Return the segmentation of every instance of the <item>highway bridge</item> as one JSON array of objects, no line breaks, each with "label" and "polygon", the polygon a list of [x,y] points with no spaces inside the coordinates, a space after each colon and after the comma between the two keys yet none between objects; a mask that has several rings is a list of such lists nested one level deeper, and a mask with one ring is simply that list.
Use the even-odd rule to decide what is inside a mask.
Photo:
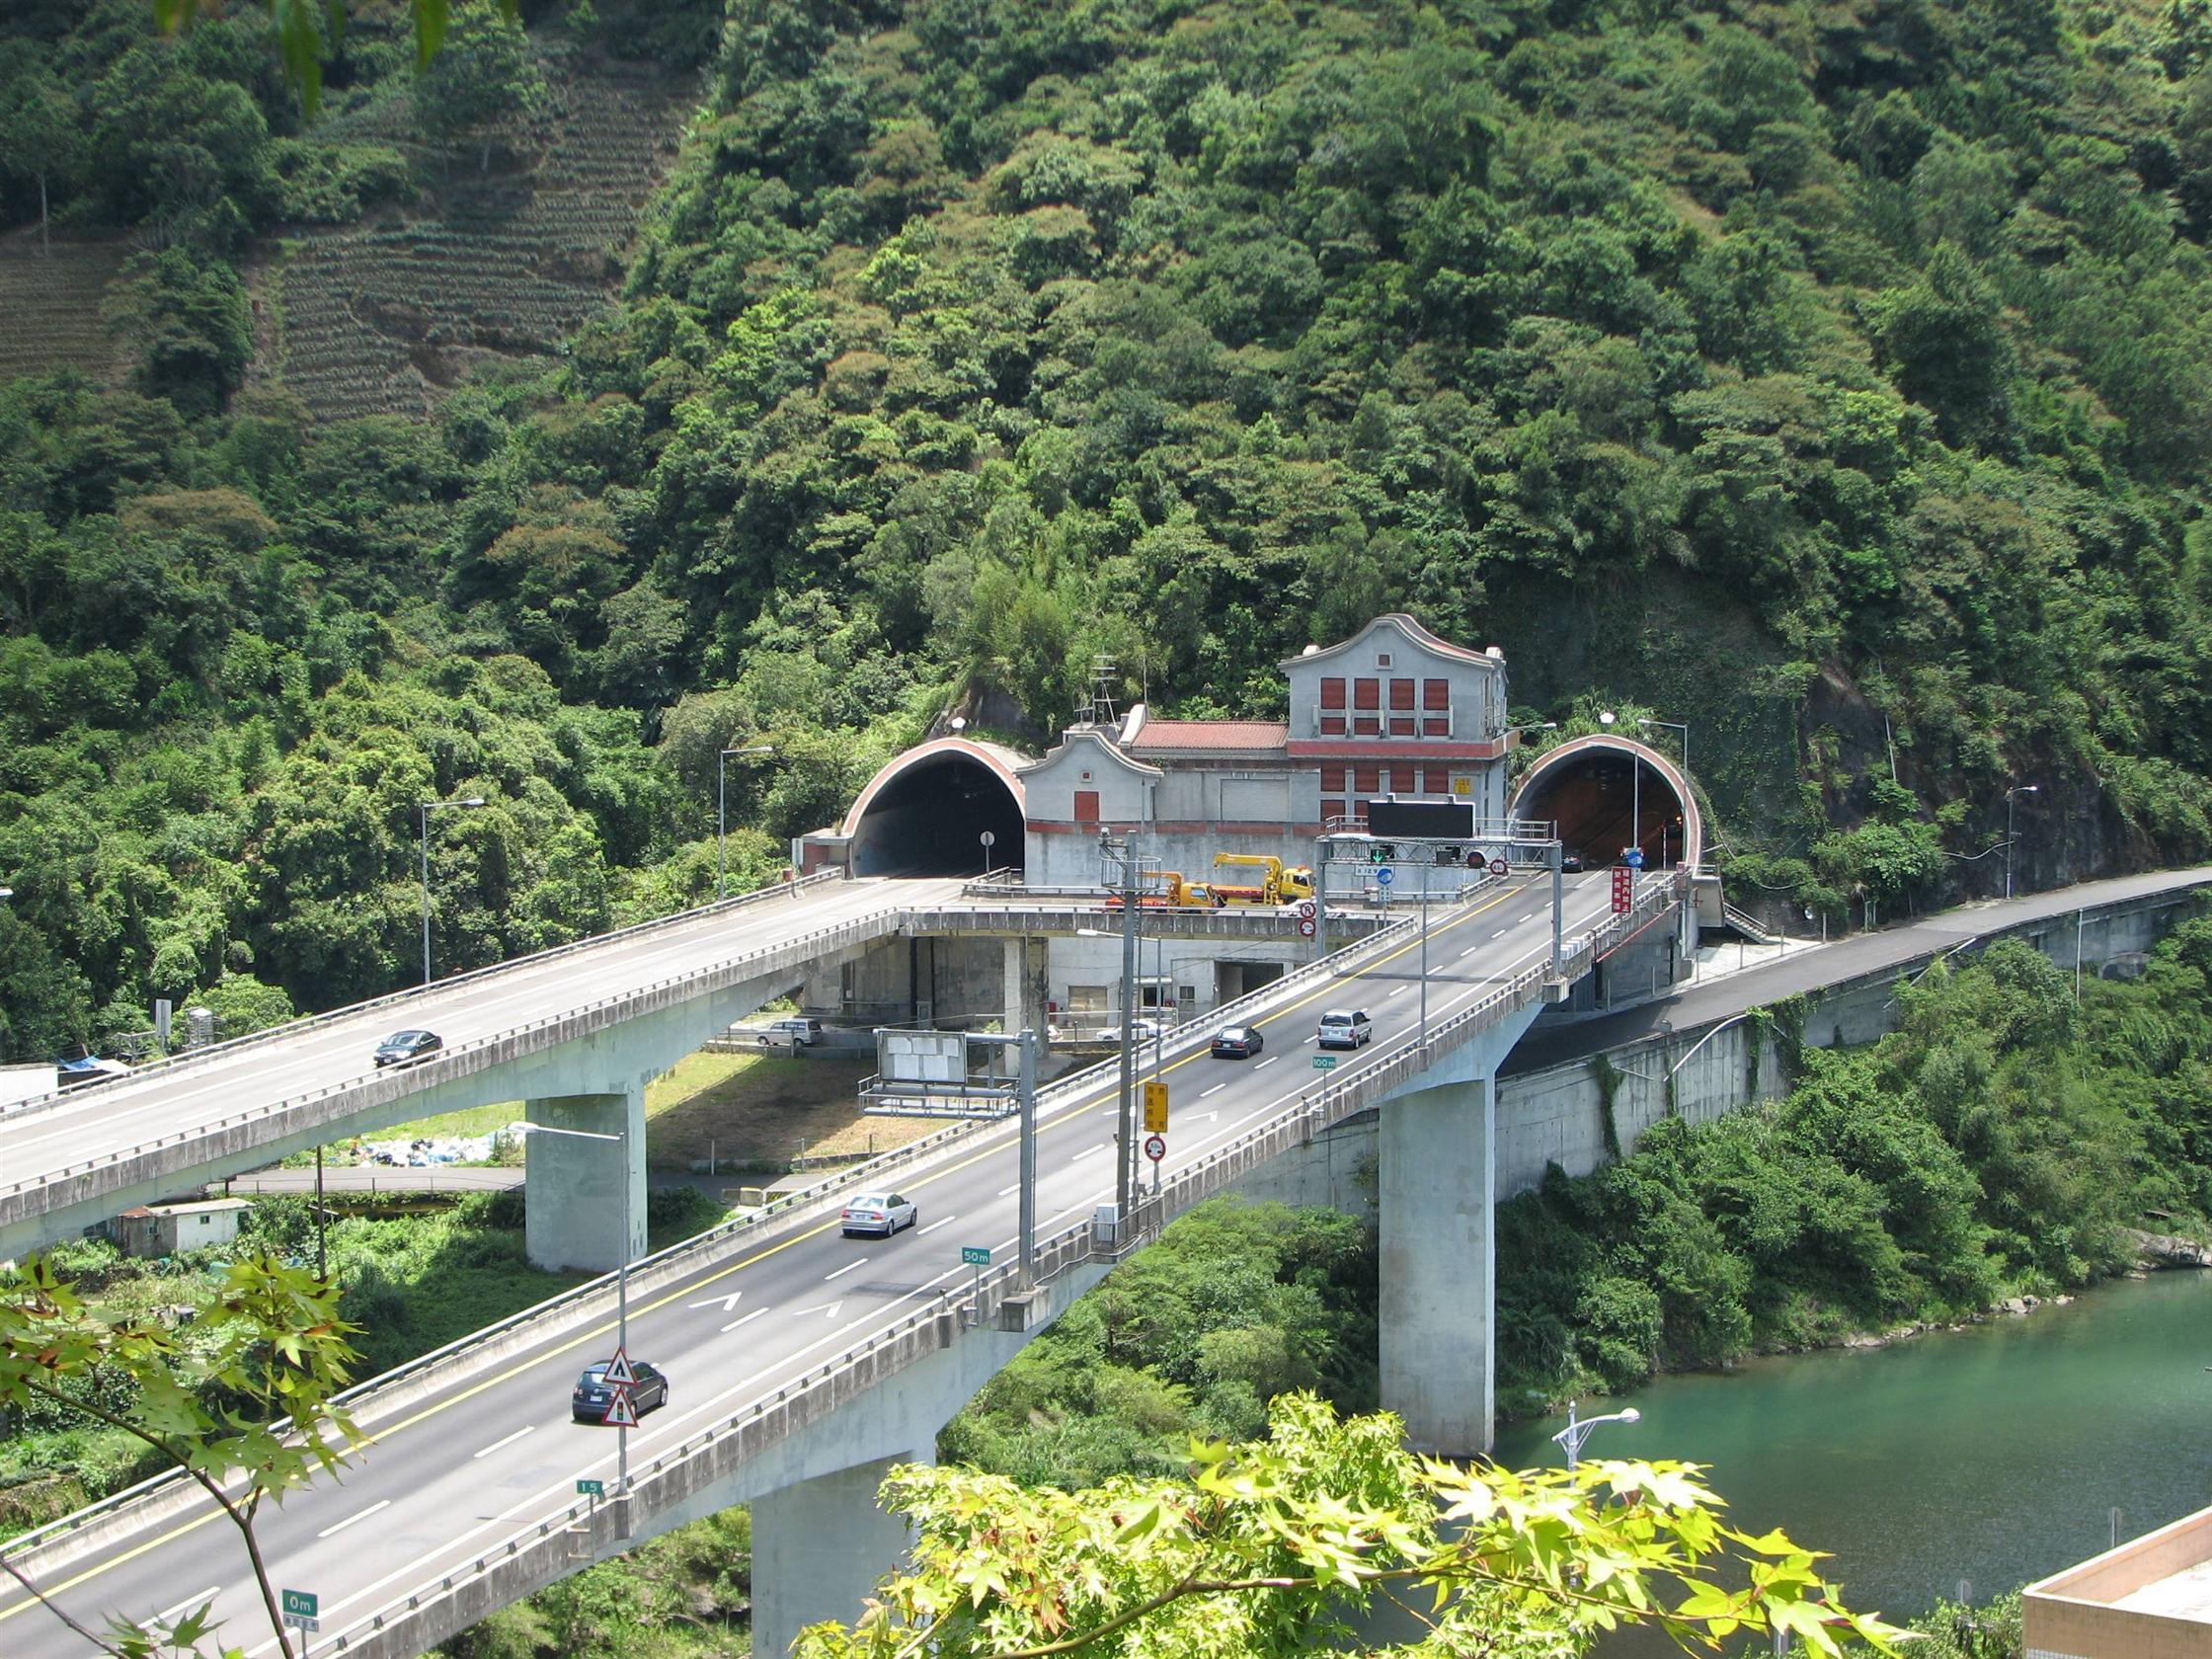
[{"label": "highway bridge", "polygon": [[[935,1433],[1010,1354],[1175,1215],[1387,1098],[1380,1154],[1384,1395],[1423,1445],[1463,1452],[1488,1444],[1491,1076],[1521,1031],[1601,956],[1680,913],[1671,877],[1647,877],[1629,914],[1616,915],[1603,872],[1563,883],[1564,960],[1552,961],[1552,880],[1491,880],[1436,914],[1425,938],[1408,917],[1176,1035],[1164,1062],[1178,1107],[1162,1188],[1115,1235],[1093,1224],[1115,1188],[1115,1067],[1099,1066],[1042,1092],[1038,1153],[1039,1284],[1010,1268],[1018,1205],[1014,1130],[1004,1123],[968,1124],[642,1263],[631,1272],[631,1353],[671,1373],[672,1402],[631,1436],[632,1486],[603,1500],[578,1497],[580,1477],[615,1482],[613,1431],[571,1423],[567,1396],[576,1372],[613,1347],[612,1285],[604,1279],[366,1386],[352,1404],[371,1441],[344,1480],[322,1482],[264,1517],[263,1549],[282,1583],[320,1597],[319,1653],[412,1655],[586,1563],[735,1502],[754,1503],[755,1645],[773,1653],[809,1619],[850,1613],[901,1542],[872,1494],[889,1461],[928,1457]],[[605,1040],[595,1009],[619,1003],[645,1028],[669,1016],[666,987],[704,975],[721,988],[700,993],[716,1020],[807,950],[841,949],[894,916],[957,903],[957,890],[851,881],[760,903],[747,922],[748,949],[700,944],[693,926],[639,931],[595,961],[589,1004],[546,1006],[561,976],[552,959],[497,987],[497,1004],[478,1009],[465,981],[426,993],[407,1019],[445,1025],[457,1047],[444,1063],[525,1075],[534,1055]],[[8,1558],[93,1628],[115,1612],[144,1619],[209,1598],[251,1655],[275,1650],[235,1537],[189,1484],[168,1480],[82,1513],[9,1547]],[[358,1056],[396,1016],[390,1006],[362,1010],[177,1071],[167,1086],[194,1121],[138,1117],[101,1142],[73,1101],[26,1117],[18,1133],[45,1133],[47,1181],[15,1179],[10,1199],[59,1188],[47,1214],[79,1202],[53,1160],[97,1144],[105,1159],[149,1129],[217,1138],[247,1076],[301,1118],[260,1145],[380,1115],[386,1122],[448,1102],[474,1072],[428,1080],[405,1100],[376,1092],[406,1079],[361,1078]],[[835,1224],[840,1195],[858,1184],[891,1184],[919,1202],[919,1224],[890,1240],[845,1240]],[[88,1651],[53,1616],[12,1586],[0,1601],[0,1652],[43,1659]],[[1320,1008],[1351,1003],[1372,1012],[1377,1040],[1324,1073],[1313,1066],[1312,1032]],[[1228,1019],[1259,1025],[1269,1045],[1256,1061],[1212,1061],[1206,1039]],[[986,1245],[998,1265],[979,1278],[959,1254]],[[503,1052],[519,1029],[543,1034],[531,1054]],[[133,1084],[103,1091],[149,1114]],[[50,1137],[68,1123],[88,1139],[66,1146]]]}]

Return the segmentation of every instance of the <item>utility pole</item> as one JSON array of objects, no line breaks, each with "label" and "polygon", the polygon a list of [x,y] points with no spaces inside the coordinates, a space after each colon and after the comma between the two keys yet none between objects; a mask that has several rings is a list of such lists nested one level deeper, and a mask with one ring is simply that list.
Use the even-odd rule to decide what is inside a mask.
[{"label": "utility pole", "polygon": [[1017,1088],[1020,1119],[1019,1140],[1019,1271],[1024,1288],[1035,1285],[1036,1216],[1036,1073],[1037,1034],[1026,1026],[1019,1034],[1018,1077]]},{"label": "utility pole", "polygon": [[1419,1020],[1420,1046],[1425,1054],[1428,1044],[1428,966],[1427,945],[1429,925],[1428,902],[1430,865],[1425,862],[1421,865],[1420,913],[1420,1007]]},{"label": "utility pole", "polygon": [[1134,1050],[1134,1006],[1139,969],[1139,917],[1141,874],[1126,835],[1119,842],[1102,830],[1099,844],[1102,857],[1114,857],[1119,863],[1124,918],[1120,1061],[1118,1078],[1116,1159],[1117,1247],[1127,1242],[1121,1230],[1128,1225],[1133,1204],[1135,1057]]},{"label": "utility pole", "polygon": [[1546,849],[1551,878],[1552,970],[1555,978],[1561,971],[1560,966],[1563,953],[1563,844],[1555,832]]}]

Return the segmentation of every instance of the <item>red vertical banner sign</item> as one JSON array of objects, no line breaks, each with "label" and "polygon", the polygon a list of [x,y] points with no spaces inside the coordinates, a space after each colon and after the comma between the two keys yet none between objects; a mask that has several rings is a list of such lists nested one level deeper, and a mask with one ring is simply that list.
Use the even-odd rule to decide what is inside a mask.
[{"label": "red vertical banner sign", "polygon": [[1616,866],[1612,872],[1612,910],[1616,913],[1626,913],[1632,907],[1633,885],[1634,872],[1624,866]]}]

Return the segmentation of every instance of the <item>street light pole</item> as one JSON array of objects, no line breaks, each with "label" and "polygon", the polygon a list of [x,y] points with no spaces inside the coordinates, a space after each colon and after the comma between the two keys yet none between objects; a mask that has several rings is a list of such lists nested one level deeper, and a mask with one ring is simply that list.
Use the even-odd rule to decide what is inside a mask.
[{"label": "street light pole", "polygon": [[726,843],[727,822],[726,799],[726,763],[729,757],[770,754],[774,752],[773,746],[747,746],[721,749],[718,755],[718,828],[717,842],[718,864],[717,900],[726,896]]},{"label": "street light pole", "polygon": [[1117,1246],[1127,1242],[1121,1231],[1128,1226],[1133,1197],[1134,1104],[1134,1004],[1139,967],[1139,925],[1140,886],[1127,836],[1118,842],[1103,830],[1098,841],[1102,857],[1114,858],[1119,864],[1123,909],[1123,961],[1120,1061],[1118,1070],[1116,1202],[1117,1208]]},{"label": "street light pole", "polygon": [[1577,1419],[1575,1402],[1570,1401],[1567,1426],[1550,1438],[1564,1449],[1567,1468],[1572,1472],[1578,1465],[1580,1450],[1591,1431],[1599,1425],[1611,1422],[1634,1423],[1640,1420],[1640,1412],[1634,1407],[1586,1419]]},{"label": "street light pole", "polygon": [[1419,1022],[1420,1046],[1423,1052],[1427,1051],[1428,1035],[1428,965],[1427,946],[1429,923],[1429,865],[1424,863],[1420,866],[1421,874],[1420,903],[1420,1003]]},{"label": "street light pole", "polygon": [[419,803],[422,909],[421,921],[423,966],[423,983],[426,987],[433,983],[432,960],[432,902],[428,853],[428,825],[431,812],[444,808],[481,808],[487,805],[486,799],[481,796],[440,801]]},{"label": "street light pole", "polygon": [[2013,874],[2014,852],[2014,799],[2018,794],[2038,793],[2039,785],[2014,785],[2008,788],[2006,796],[2008,818],[2007,823],[2005,898],[2010,901],[2014,895],[2014,878]]},{"label": "street light pole", "polygon": [[1665,727],[1679,732],[1681,736],[1684,773],[1688,774],[1691,768],[1690,750],[1690,729],[1688,723],[1646,718],[1639,718],[1638,725],[1642,727]]}]

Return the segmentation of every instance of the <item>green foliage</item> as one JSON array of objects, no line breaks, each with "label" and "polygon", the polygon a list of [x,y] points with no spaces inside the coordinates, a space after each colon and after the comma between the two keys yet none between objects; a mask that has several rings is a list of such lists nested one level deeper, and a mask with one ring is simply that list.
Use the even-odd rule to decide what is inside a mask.
[{"label": "green foliage", "polygon": [[1660,1367],[1716,1366],[1746,1352],[1831,1341],[1850,1331],[1973,1314],[2015,1289],[2048,1294],[2120,1270],[2135,1257],[2129,1231],[2155,1214],[2212,1220],[2212,1124],[2201,1089],[2212,1051],[2212,925],[2199,918],[2175,930],[2139,983],[2091,982],[2078,1005],[2069,977],[2028,946],[2006,940],[1961,970],[1939,964],[1897,991],[1902,1028],[1868,1050],[1849,1055],[1799,1047],[1802,1010],[1778,1009],[1775,1023],[1796,1055],[1797,1085],[1785,1100],[1698,1127],[1668,1118],[1647,1131],[1631,1155],[1584,1179],[1551,1171],[1541,1188],[1500,1207],[1502,1371],[1512,1387],[1546,1396],[1593,1382],[1620,1389]]},{"label": "green foliage", "polygon": [[1654,1625],[1686,1647],[1714,1645],[1740,1631],[1789,1630],[1800,1650],[1824,1655],[1863,1645],[1894,1652],[1891,1627],[1844,1609],[1814,1569],[1815,1556],[1777,1533],[1759,1539],[1727,1526],[1694,1465],[1610,1462],[1524,1473],[1421,1460],[1402,1449],[1402,1426],[1388,1415],[1344,1419],[1309,1394],[1278,1399],[1265,1440],[1192,1443],[1186,1470],[1070,1492],[951,1466],[895,1468],[885,1483],[884,1502],[914,1525],[913,1565],[893,1573],[855,1625],[816,1624],[799,1635],[800,1659],[889,1659],[925,1648],[940,1655],[1034,1659],[1056,1653],[1187,1656],[1287,1655],[1349,1644],[1355,1617],[1383,1598],[1423,1608],[1421,1638],[1392,1651],[1411,1656],[1476,1652],[1536,1656],[1578,1652],[1598,1632],[1630,1622]]}]

